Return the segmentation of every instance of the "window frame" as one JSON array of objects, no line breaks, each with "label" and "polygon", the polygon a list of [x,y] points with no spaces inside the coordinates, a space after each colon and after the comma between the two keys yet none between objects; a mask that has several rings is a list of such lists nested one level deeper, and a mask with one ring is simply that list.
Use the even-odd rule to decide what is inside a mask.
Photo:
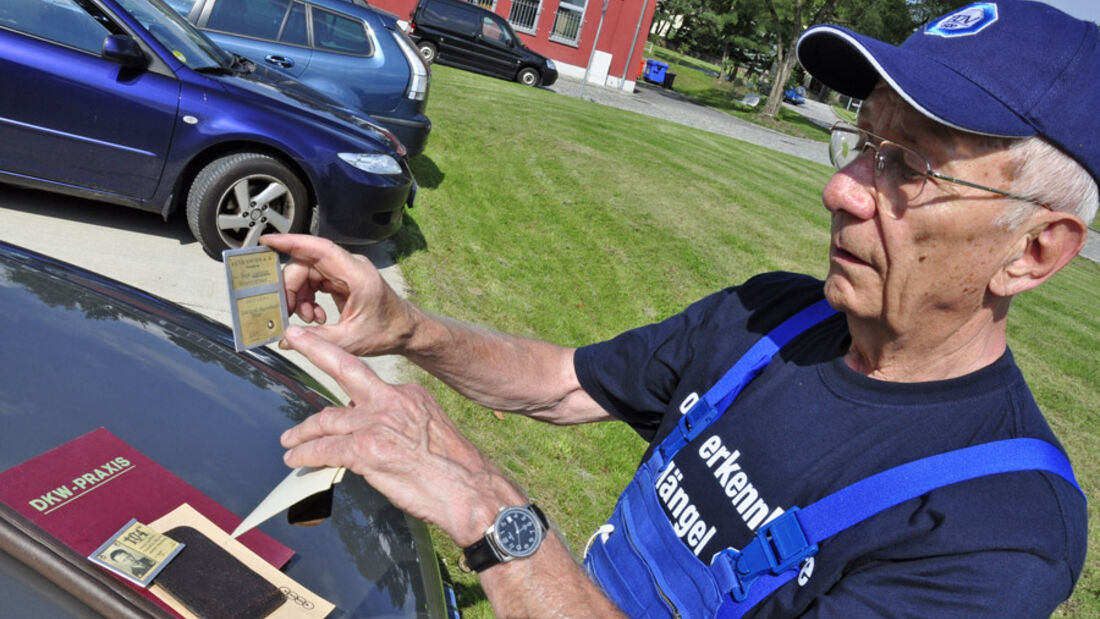
[{"label": "window frame", "polygon": [[[202,12],[203,16],[200,21],[202,29],[232,36],[275,43],[280,43],[278,38],[281,34],[290,13],[294,5],[297,0],[289,0],[277,27],[275,31],[274,37],[269,37],[219,28],[211,25],[211,21],[215,15],[218,8],[224,6],[222,3],[227,2],[232,2],[235,0],[214,0],[213,2],[209,2]],[[246,4],[248,0],[239,0],[242,6]]]},{"label": "window frame", "polygon": [[[532,35],[536,35],[539,21],[543,8],[543,0],[513,0],[507,20],[516,32],[521,32]],[[530,27],[512,20],[515,9],[522,2],[525,6],[532,2],[534,3],[534,13],[532,17],[532,23]]]},{"label": "window frame", "polygon": [[[588,0],[579,0],[584,3],[579,5],[569,0],[562,0],[557,8],[554,12],[554,20],[548,38],[550,41],[575,47],[579,47],[579,43],[585,24],[585,12],[587,9]],[[565,11],[576,13],[577,17],[576,33],[574,39],[569,39],[568,37],[558,34],[557,29],[558,21]]]},{"label": "window frame", "polygon": [[[378,47],[373,29],[366,21],[337,11],[306,2],[308,13],[307,27],[309,35],[310,47],[312,51],[364,58],[370,58],[376,55]],[[332,14],[340,18],[355,22],[361,27],[369,48],[368,53],[353,52],[319,47],[315,35],[315,11]]]}]

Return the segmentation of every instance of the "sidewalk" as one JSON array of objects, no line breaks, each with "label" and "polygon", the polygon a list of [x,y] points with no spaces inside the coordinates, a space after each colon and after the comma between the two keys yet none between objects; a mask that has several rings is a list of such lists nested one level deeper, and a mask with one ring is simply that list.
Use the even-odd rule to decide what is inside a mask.
[{"label": "sidewalk", "polygon": [[[740,119],[717,110],[693,103],[678,93],[649,84],[637,83],[634,93],[588,84],[584,87],[584,99],[596,103],[627,110],[712,132],[755,144],[830,166],[825,143],[785,135]],[[547,89],[572,97],[580,97],[581,82],[567,77],[559,77],[558,81]]]}]

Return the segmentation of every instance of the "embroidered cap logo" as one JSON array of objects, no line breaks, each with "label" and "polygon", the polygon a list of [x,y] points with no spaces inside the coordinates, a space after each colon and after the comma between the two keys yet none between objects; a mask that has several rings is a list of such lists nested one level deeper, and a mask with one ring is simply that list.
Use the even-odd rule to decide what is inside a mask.
[{"label": "embroidered cap logo", "polygon": [[968,36],[976,34],[998,20],[997,7],[995,3],[984,2],[970,5],[930,23],[925,30],[924,34],[950,38],[953,37]]}]

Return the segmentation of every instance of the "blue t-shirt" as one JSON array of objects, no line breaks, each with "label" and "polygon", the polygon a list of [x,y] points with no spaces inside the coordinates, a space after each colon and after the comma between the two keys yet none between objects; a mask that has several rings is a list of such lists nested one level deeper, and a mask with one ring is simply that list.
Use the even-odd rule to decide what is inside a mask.
[{"label": "blue t-shirt", "polygon": [[[956,379],[920,383],[892,383],[869,378],[850,369],[843,360],[850,343],[845,317],[840,313],[815,326],[787,345],[712,426],[681,450],[655,486],[675,532],[705,564],[723,547],[743,548],[758,527],[791,506],[804,506],[877,472],[927,456],[1001,439],[1031,436],[1061,447],[1041,414],[1009,351],[988,367]],[[1087,514],[1083,495],[1056,475],[1031,471],[990,476],[945,487],[883,512],[825,541],[800,575],[755,608],[751,616],[793,616],[1046,617],[1069,596],[1084,564]],[[800,275],[777,273],[759,276],[742,285],[713,294],[663,322],[629,331],[611,340],[579,349],[574,360],[581,385],[603,408],[628,423],[654,447],[687,411],[760,336],[823,296],[821,281]]]}]

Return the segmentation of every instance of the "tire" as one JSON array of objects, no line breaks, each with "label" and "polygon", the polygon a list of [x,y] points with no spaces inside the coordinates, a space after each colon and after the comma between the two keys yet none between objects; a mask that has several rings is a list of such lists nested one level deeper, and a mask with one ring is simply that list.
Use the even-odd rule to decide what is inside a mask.
[{"label": "tire", "polygon": [[541,75],[536,69],[529,67],[525,67],[519,71],[515,80],[524,85],[533,87],[538,85],[541,80]]},{"label": "tire", "polygon": [[[263,233],[286,232],[303,232],[309,219],[308,192],[299,177],[275,158],[257,153],[240,153],[220,158],[205,166],[194,179],[188,194],[186,208],[189,227],[207,254],[220,261],[224,249],[258,245],[258,237]],[[238,198],[250,201],[242,209],[238,204]]]},{"label": "tire", "polygon": [[427,41],[422,41],[418,43],[418,49],[421,56],[428,65],[432,64],[437,59],[438,51],[435,45]]}]

